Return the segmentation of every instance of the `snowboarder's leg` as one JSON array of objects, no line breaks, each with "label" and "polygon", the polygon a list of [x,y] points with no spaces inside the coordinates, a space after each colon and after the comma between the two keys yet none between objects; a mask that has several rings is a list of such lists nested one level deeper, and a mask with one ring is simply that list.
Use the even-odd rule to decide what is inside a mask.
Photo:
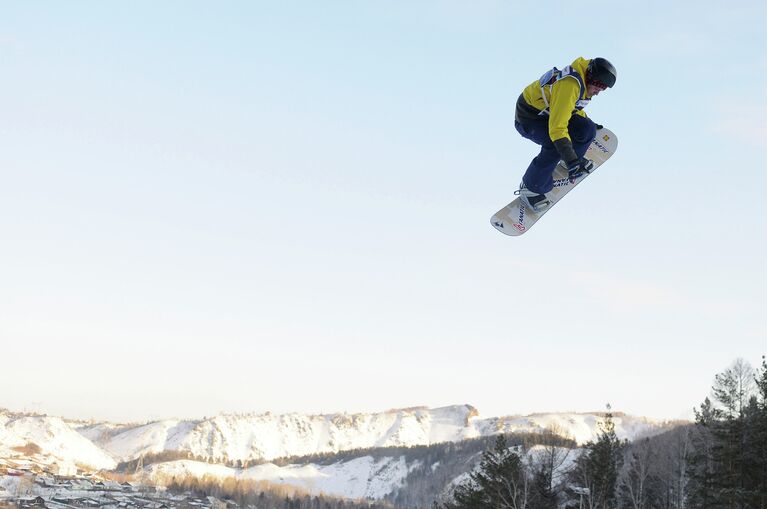
[{"label": "snowboarder's leg", "polygon": [[547,144],[543,144],[540,152],[531,162],[523,177],[523,182],[528,189],[540,194],[545,194],[552,190],[554,185],[553,178],[553,173],[556,166],[560,159],[560,155],[551,142]]},{"label": "snowboarder's leg", "polygon": [[543,194],[547,193],[553,189],[553,180],[552,175],[560,157],[549,136],[548,129],[548,120],[538,122],[534,122],[522,124],[515,122],[515,126],[521,135],[541,146],[541,151],[531,162],[522,179],[524,186],[531,191],[539,194]]},{"label": "snowboarder's leg", "polygon": [[588,118],[577,115],[573,115],[568,125],[568,129],[575,153],[579,158],[584,156],[596,135],[596,124]]}]

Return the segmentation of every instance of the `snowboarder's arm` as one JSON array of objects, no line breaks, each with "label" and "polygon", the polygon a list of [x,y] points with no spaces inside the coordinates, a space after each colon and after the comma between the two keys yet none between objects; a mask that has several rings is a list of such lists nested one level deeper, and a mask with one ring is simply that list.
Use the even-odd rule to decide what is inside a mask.
[{"label": "snowboarder's arm", "polygon": [[569,163],[578,159],[573,149],[568,130],[568,125],[580,93],[580,87],[578,82],[574,79],[563,79],[553,85],[550,103],[549,128],[549,135],[561,157],[564,161]]},{"label": "snowboarder's arm", "polygon": [[568,165],[578,160],[577,154],[575,152],[573,148],[571,140],[568,138],[561,138],[553,141],[554,145],[562,160],[566,162]]}]

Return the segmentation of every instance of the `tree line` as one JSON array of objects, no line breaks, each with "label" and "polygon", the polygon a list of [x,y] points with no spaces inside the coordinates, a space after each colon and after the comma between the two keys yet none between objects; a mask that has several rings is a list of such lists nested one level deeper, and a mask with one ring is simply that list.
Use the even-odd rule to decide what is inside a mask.
[{"label": "tree line", "polygon": [[178,494],[185,493],[190,493],[197,497],[202,498],[212,496],[222,500],[235,502],[239,508],[246,509],[393,509],[390,504],[382,501],[352,500],[320,494],[312,495],[304,490],[293,486],[262,481],[230,478],[222,479],[209,475],[198,478],[193,476],[174,477],[166,480],[166,488],[169,492]]},{"label": "tree line", "polygon": [[537,447],[511,446],[505,436],[499,434],[492,448],[485,450],[478,466],[443,498],[434,500],[434,509],[557,509],[565,507],[596,509],[767,509],[767,362],[764,357],[759,369],[755,370],[743,360],[737,360],[724,371],[715,376],[711,393],[695,411],[695,422],[653,437],[629,442],[618,439],[609,406],[595,439],[576,450],[545,444]]}]

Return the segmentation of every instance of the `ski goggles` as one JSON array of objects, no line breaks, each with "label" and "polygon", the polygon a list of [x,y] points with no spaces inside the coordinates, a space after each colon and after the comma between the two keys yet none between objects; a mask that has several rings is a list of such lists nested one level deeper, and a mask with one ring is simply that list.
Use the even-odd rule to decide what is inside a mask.
[{"label": "ski goggles", "polygon": [[603,91],[609,88],[605,83],[601,81],[596,79],[593,79],[588,83],[598,89],[599,91]]}]

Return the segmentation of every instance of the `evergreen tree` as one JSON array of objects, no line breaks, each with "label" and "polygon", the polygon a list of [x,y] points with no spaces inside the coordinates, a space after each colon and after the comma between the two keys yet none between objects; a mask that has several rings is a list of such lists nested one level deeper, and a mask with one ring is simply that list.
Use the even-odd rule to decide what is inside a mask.
[{"label": "evergreen tree", "polygon": [[691,467],[690,482],[687,487],[687,497],[691,506],[702,509],[707,509],[717,507],[717,499],[714,480],[715,476],[714,455],[714,427],[718,426],[717,412],[708,396],[701,405],[700,410],[694,409],[697,425],[692,435],[691,439],[693,446],[693,451],[688,459]]},{"label": "evergreen tree", "polygon": [[765,478],[767,449],[765,427],[762,387],[767,387],[764,363],[760,374],[755,376],[750,365],[739,359],[722,373],[716,375],[712,391],[714,404],[707,398],[696,413],[697,428],[694,439],[695,452],[691,459],[692,471],[688,500],[693,506],[705,509],[732,508],[765,508]]},{"label": "evergreen tree", "polygon": [[737,359],[728,369],[716,376],[712,391],[715,399],[719,405],[719,422],[712,428],[715,438],[713,450],[714,454],[714,463],[718,470],[715,481],[723,507],[743,507],[749,492],[747,484],[748,457],[746,410],[754,385],[753,369],[741,359]]},{"label": "evergreen tree", "polygon": [[444,504],[444,509],[525,509],[528,503],[529,489],[528,477],[518,454],[509,448],[505,436],[499,434],[493,448],[484,452],[478,469],[472,473],[467,481],[457,486],[453,493],[453,500]]},{"label": "evergreen tree", "polygon": [[539,465],[533,472],[532,487],[532,494],[530,502],[530,509],[557,509],[557,495],[552,486],[552,472],[543,465]]},{"label": "evergreen tree", "polygon": [[755,378],[756,388],[755,404],[756,406],[752,438],[753,446],[754,474],[754,483],[755,495],[752,501],[753,507],[761,509],[767,508],[767,360],[763,355],[760,370]]},{"label": "evergreen tree", "polygon": [[587,443],[582,454],[576,461],[573,482],[577,484],[585,495],[585,499],[590,509],[612,509],[617,507],[617,486],[618,474],[623,462],[623,451],[625,444],[618,439],[609,404],[604,421],[600,423],[597,440]]},{"label": "evergreen tree", "polygon": [[736,494],[743,507],[756,508],[760,507],[760,499],[764,497],[762,478],[762,466],[765,460],[765,444],[760,439],[760,413],[757,396],[753,395],[749,401],[748,405],[743,408],[741,423],[742,432],[739,438],[741,442],[740,450],[739,475]]}]

